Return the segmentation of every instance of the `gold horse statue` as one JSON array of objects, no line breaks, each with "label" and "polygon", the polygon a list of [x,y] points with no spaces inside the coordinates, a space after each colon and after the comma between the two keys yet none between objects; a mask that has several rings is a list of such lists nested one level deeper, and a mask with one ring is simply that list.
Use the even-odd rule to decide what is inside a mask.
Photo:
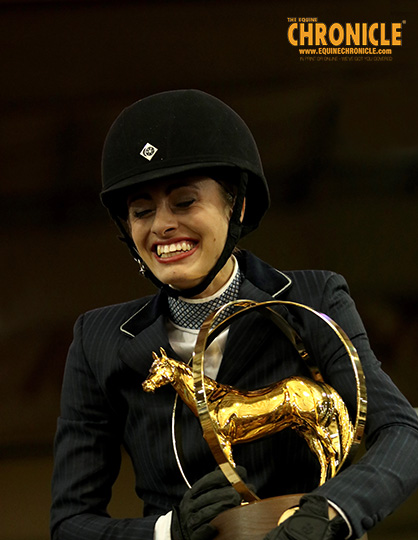
[{"label": "gold horse statue", "polygon": [[[251,441],[280,431],[289,426],[305,439],[311,451],[316,455],[320,465],[320,485],[335,474],[347,456],[353,442],[354,430],[343,400],[333,388],[324,382],[317,382],[305,377],[291,377],[257,390],[241,391],[230,386],[221,384],[205,375],[204,381],[210,416],[217,433],[222,448],[230,464],[235,466],[232,454],[232,445]],[[171,384],[188,407],[198,417],[198,412],[195,397],[193,373],[191,367],[184,363],[168,357],[161,347],[159,357],[154,351],[153,356],[154,360],[147,378],[142,385],[145,392],[152,392],[163,385]]]}]

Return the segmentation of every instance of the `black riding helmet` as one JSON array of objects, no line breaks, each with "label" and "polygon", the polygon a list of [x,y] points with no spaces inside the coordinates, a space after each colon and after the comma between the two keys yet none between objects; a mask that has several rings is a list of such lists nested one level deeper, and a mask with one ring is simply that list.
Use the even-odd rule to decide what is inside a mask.
[{"label": "black riding helmet", "polygon": [[[229,258],[238,240],[256,228],[269,205],[269,193],[256,143],[247,125],[231,108],[215,97],[198,90],[176,90],[156,94],[140,100],[123,110],[111,127],[105,141],[102,160],[102,185],[101,200],[118,226],[135,260],[145,266],[124,224],[127,217],[127,196],[143,183],[183,174],[203,174],[216,180],[222,178],[236,185],[237,192],[226,241],[222,254],[213,268],[199,285],[187,290],[177,291],[161,282],[145,267],[145,275],[172,296],[194,296],[205,290]],[[240,222],[241,209],[245,197],[246,203],[244,219]]]}]

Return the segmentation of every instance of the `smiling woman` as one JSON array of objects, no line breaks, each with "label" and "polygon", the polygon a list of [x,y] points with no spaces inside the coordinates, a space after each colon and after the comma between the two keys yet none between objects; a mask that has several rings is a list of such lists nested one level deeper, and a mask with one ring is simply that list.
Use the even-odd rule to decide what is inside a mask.
[{"label": "smiling woman", "polygon": [[[103,190],[101,194],[102,201],[119,227],[134,257],[145,270],[145,274],[159,287],[163,286],[170,296],[177,296],[176,290],[167,283],[160,281],[148,266],[123,223],[127,215],[127,199],[132,201],[133,194],[145,203],[150,194],[142,191],[147,184],[147,191],[161,180],[179,181],[179,186],[187,180],[191,191],[190,179],[214,179],[223,187],[222,198],[231,208],[222,249],[205,275],[197,276],[190,285],[182,287],[182,296],[193,297],[205,291],[229,259],[238,240],[256,228],[269,205],[269,193],[257,146],[249,129],[242,119],[229,107],[214,97],[198,90],[179,90],[154,95],[135,103],[123,111],[112,125],[105,142],[103,154]],[[137,217],[145,216],[153,207],[149,199],[150,206],[145,206]],[[153,149],[152,155],[143,154],[151,145]],[[210,226],[216,228],[219,224],[211,218]],[[188,197],[179,203],[187,207]],[[246,203],[245,212],[242,217],[244,199]]]},{"label": "smiling woman", "polygon": [[[55,449],[51,527],[53,540],[106,540],[210,540],[218,533],[213,521],[222,511],[241,505],[241,497],[217,466],[202,434],[199,420],[188,409],[181,412],[182,465],[173,451],[171,426],[175,390],[166,387],[150,396],[141,386],[160,347],[181,366],[192,358],[201,324],[216,309],[239,298],[259,302],[281,300],[282,318],[295,327],[315,365],[343,399],[352,418],[357,414],[356,386],[349,357],[341,353],[341,344],[306,310],[295,309],[301,303],[330,317],[345,331],[360,357],[367,385],[368,411],[366,430],[366,452],[363,458],[318,487],[319,467],[313,452],[290,428],[254,442],[239,445],[234,455],[243,482],[247,479],[260,499],[305,492],[298,510],[266,535],[264,540],[294,540],[305,537],[304,530],[312,531],[311,540],[359,538],[409,496],[418,485],[418,422],[414,409],[382,370],[370,347],[366,332],[343,277],[328,271],[278,271],[247,251],[233,252],[239,240],[257,227],[269,204],[269,193],[255,141],[242,119],[220,100],[194,89],[160,93],[136,102],[121,113],[110,128],[103,151],[102,201],[122,233],[122,238],[145,275],[160,289],[155,295],[88,312],[78,319],[65,370]],[[252,392],[287,378],[307,375],[306,363],[288,338],[270,320],[254,314],[240,319],[213,339],[205,356],[205,373],[222,385]],[[135,472],[135,491],[143,501],[144,516],[135,519],[111,518],[107,510],[114,482],[119,472],[122,446],[127,450]],[[312,417],[317,417],[321,407],[313,407]],[[323,411],[333,409],[327,399]],[[191,486],[185,484],[185,470]]]}]

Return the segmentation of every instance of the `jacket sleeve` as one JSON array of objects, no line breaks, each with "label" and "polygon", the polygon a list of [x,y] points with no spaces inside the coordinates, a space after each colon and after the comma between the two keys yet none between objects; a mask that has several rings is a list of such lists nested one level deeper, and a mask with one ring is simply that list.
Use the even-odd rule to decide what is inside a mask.
[{"label": "jacket sleeve", "polygon": [[[346,331],[357,350],[364,370],[367,390],[368,404],[365,441],[366,451],[361,459],[348,467],[315,491],[339,506],[349,518],[354,531],[354,537],[359,537],[389,514],[410,495],[418,487],[418,420],[415,411],[388,376],[381,368],[370,347],[366,333],[359,315],[349,294],[345,280],[340,276],[333,274],[327,281],[323,296],[323,304],[320,309],[326,313]],[[326,360],[323,366],[327,381],[340,393],[351,411],[355,410],[356,399],[354,378],[351,363],[342,348],[333,346],[331,340],[320,344]]]},{"label": "jacket sleeve", "polygon": [[119,472],[121,458],[120,450],[123,426],[120,418],[107,398],[90,366],[83,347],[83,315],[75,325],[74,339],[69,351],[64,376],[61,401],[61,415],[59,419],[55,441],[55,459],[52,483],[51,536],[53,540],[79,540],[116,539],[131,540],[152,539],[155,522],[159,516],[128,519],[114,519],[107,514],[107,506],[110,500],[112,486]]}]

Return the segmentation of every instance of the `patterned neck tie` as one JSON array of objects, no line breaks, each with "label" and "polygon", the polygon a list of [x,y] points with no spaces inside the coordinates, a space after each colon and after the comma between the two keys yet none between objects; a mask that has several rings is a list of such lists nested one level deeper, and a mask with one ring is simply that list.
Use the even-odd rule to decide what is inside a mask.
[{"label": "patterned neck tie", "polygon": [[[243,280],[243,277],[239,269],[228,287],[220,296],[207,301],[197,303],[189,302],[181,298],[176,298],[168,297],[169,310],[170,314],[170,319],[177,325],[184,328],[193,329],[200,329],[202,324],[209,314],[215,311],[225,304],[238,299],[239,289]],[[225,310],[217,319],[217,324],[234,312],[232,307]]]}]

